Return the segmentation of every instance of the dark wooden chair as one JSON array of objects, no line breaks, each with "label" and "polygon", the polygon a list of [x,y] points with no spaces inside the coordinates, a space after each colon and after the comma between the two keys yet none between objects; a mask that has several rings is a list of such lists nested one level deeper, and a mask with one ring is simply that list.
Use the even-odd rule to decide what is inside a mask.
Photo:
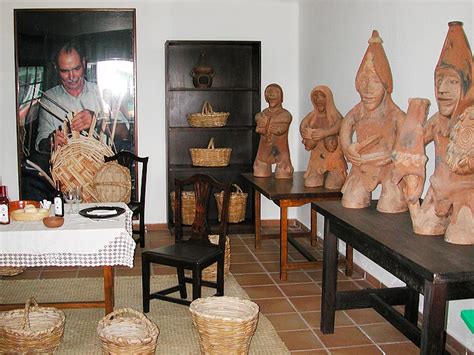
[{"label": "dark wooden chair", "polygon": [[[143,249],[145,245],[145,203],[146,191],[147,171],[148,157],[139,157],[129,151],[121,151],[113,156],[105,157],[105,162],[116,161],[120,164],[130,169],[132,180],[132,189],[131,200],[128,206],[133,211],[133,217],[139,217],[139,229],[133,231],[133,234],[139,234],[139,244]],[[140,194],[135,188],[134,177],[136,178],[137,169],[136,168],[138,163],[141,164],[141,173]]]},{"label": "dark wooden chair", "polygon": [[[149,312],[150,299],[158,299],[186,305],[192,303],[187,299],[186,283],[192,283],[192,300],[201,297],[201,286],[216,288],[216,295],[221,297],[224,293],[224,261],[230,193],[230,184],[220,183],[210,176],[203,174],[198,174],[184,180],[175,179],[175,243],[170,245],[142,252],[142,277],[143,299],[143,312]],[[170,266],[177,267],[178,285],[152,293],[150,293],[150,263],[155,263]],[[196,209],[194,221],[191,227],[189,239],[183,239],[183,230],[181,210],[181,195],[183,188],[190,185],[194,187],[196,198]],[[208,238],[210,231],[208,223],[208,209],[211,193],[224,191],[223,204],[218,232],[219,238],[219,245],[213,245]],[[216,282],[202,280],[202,270],[217,261],[217,278]],[[192,270],[192,278],[185,277],[184,270]],[[169,296],[169,293],[180,292],[180,298]]]}]

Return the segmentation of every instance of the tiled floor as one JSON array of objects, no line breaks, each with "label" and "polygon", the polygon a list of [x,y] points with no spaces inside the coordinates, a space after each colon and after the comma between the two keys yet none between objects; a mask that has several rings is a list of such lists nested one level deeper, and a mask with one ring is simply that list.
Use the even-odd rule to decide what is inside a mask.
[{"label": "tiled floor", "polygon": [[[294,271],[289,272],[288,281],[279,281],[279,245],[277,240],[263,240],[261,251],[254,250],[254,235],[232,235],[231,240],[231,272],[253,301],[259,304],[260,310],[273,324],[279,335],[293,354],[405,354],[418,354],[420,350],[372,309],[337,311],[335,334],[322,334],[319,329],[322,273],[321,269]],[[74,268],[31,268],[15,278],[98,277],[102,275],[100,269]],[[356,273],[349,279],[340,271],[338,277],[338,289],[347,290],[361,288],[372,287],[361,275]],[[172,243],[173,240],[168,231],[153,231],[146,234],[147,248],[152,248]],[[141,249],[137,248],[134,269],[120,267],[116,268],[116,276],[141,275]],[[154,266],[152,273],[157,274],[175,273],[174,269],[162,266]],[[304,260],[290,245],[289,250],[290,260]],[[306,240],[302,240],[315,255],[321,256],[321,246],[311,247]]]}]

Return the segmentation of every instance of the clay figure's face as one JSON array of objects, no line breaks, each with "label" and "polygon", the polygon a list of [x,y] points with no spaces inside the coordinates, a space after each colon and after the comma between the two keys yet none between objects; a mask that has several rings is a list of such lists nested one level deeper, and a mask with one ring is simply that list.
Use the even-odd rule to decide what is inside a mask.
[{"label": "clay figure's face", "polygon": [[280,91],[277,87],[273,86],[269,86],[265,91],[265,98],[268,103],[270,108],[272,108],[276,107],[282,103],[282,96]]},{"label": "clay figure's face", "polygon": [[317,110],[321,113],[325,112],[326,110],[326,95],[321,91],[315,91],[312,95],[312,100]]},{"label": "clay figure's face", "polygon": [[81,93],[84,86],[84,64],[81,60],[79,53],[73,49],[68,53],[64,51],[61,52],[58,57],[58,72],[61,83],[67,92],[73,96],[77,96]]},{"label": "clay figure's face", "polygon": [[452,68],[438,68],[435,73],[435,92],[438,105],[439,112],[444,116],[450,118],[456,107],[461,97],[462,87],[461,79],[456,71]]},{"label": "clay figure's face", "polygon": [[361,73],[357,79],[357,86],[356,88],[361,98],[362,103],[367,111],[372,111],[376,109],[381,103],[384,98],[385,94],[385,90],[384,86],[382,82],[376,73],[374,69],[366,69]]}]

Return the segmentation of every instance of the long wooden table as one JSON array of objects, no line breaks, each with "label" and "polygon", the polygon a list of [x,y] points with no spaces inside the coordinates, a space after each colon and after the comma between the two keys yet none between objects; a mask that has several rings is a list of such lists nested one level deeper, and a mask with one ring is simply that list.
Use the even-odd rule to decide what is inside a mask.
[{"label": "long wooden table", "polygon": [[[106,204],[124,208],[127,212],[115,218],[95,220],[86,218],[79,215],[65,215],[65,221],[63,226],[57,229],[49,229],[43,226],[42,220],[36,221],[22,222],[12,221],[10,225],[0,226],[0,266],[34,267],[39,266],[66,266],[103,267],[104,300],[94,301],[82,301],[43,303],[41,305],[59,308],[105,308],[105,314],[112,312],[114,307],[114,265],[123,265],[132,267],[135,244],[131,235],[131,220],[132,212],[122,203]],[[25,307],[24,304],[0,304],[0,310],[7,310]],[[82,204],[81,208],[91,206],[87,204]]]},{"label": "long wooden table", "polygon": [[[421,354],[442,354],[445,349],[446,302],[450,300],[474,298],[474,246],[455,245],[445,242],[442,236],[421,236],[413,232],[409,213],[386,214],[376,211],[374,201],[369,209],[344,209],[339,202],[327,201],[320,201],[312,204],[312,210],[322,214],[325,218],[325,228],[323,258],[323,277],[321,315],[321,331],[326,334],[334,332],[335,311],[340,310],[372,307],[419,347]],[[338,238],[344,241],[392,274],[407,284],[405,287],[399,287],[336,292],[337,272]],[[418,293],[424,294],[423,321],[421,329],[417,327],[419,298]],[[394,305],[406,305],[403,315],[393,308]]]},{"label": "long wooden table", "polygon": [[[317,241],[317,213],[312,211],[311,214],[311,231],[308,233],[288,233],[288,208],[302,206],[309,203],[322,200],[339,200],[342,196],[340,190],[331,190],[320,187],[316,188],[309,188],[304,186],[304,172],[295,172],[292,179],[277,179],[273,176],[266,178],[262,178],[254,177],[252,173],[241,174],[250,184],[254,190],[255,216],[255,249],[261,249],[261,239],[280,238],[280,280],[287,280],[287,271],[295,269],[310,268],[321,265],[321,261],[317,259],[310,253],[294,237],[311,237],[311,245],[316,245]],[[261,193],[280,207],[280,234],[261,234]],[[288,262],[288,241],[309,261],[303,262]],[[346,274],[352,275],[352,248],[346,249]]]}]

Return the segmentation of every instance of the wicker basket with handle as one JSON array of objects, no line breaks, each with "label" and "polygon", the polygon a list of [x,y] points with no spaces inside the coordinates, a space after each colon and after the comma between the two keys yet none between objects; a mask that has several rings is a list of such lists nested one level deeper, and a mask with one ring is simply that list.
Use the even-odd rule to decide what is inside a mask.
[{"label": "wicker basket with handle", "polygon": [[[230,237],[226,236],[225,248],[224,261],[224,276],[228,276],[230,269],[231,250],[230,243]],[[215,263],[202,270],[202,276],[203,280],[216,282],[217,273],[217,263]],[[217,245],[219,242],[219,235],[209,235],[209,239],[211,243]]]},{"label": "wicker basket with handle", "polygon": [[151,354],[155,354],[156,345],[159,333],[159,328],[149,319],[142,313],[130,308],[123,308],[110,313],[99,321],[97,329],[98,336],[101,341],[102,347],[105,354],[140,354],[144,355]]},{"label": "wicker basket with handle", "polygon": [[43,353],[51,353],[58,348],[63,337],[65,322],[65,316],[63,311],[52,307],[39,307],[35,299],[31,297],[26,303],[24,309],[18,309],[0,313],[0,353],[18,353],[19,350],[26,353],[34,352]]},{"label": "wicker basket with handle", "polygon": [[222,127],[226,125],[227,119],[230,114],[229,112],[214,112],[211,104],[206,100],[203,105],[201,113],[195,113],[187,115],[187,120],[190,126],[195,127]]},{"label": "wicker basket with handle", "polygon": [[190,148],[189,150],[191,155],[192,163],[195,166],[214,167],[225,166],[229,165],[232,149],[230,148],[214,148],[214,138],[211,138],[207,147],[208,148]]},{"label": "wicker basket with handle", "polygon": [[[243,192],[241,188],[236,184],[231,184],[236,188],[236,192],[232,192],[230,196],[229,206],[229,210],[228,223],[238,223],[245,220],[246,212],[246,207],[248,194]],[[214,194],[216,201],[218,213],[218,221],[220,222],[221,218],[221,214],[223,197],[223,192]]]},{"label": "wicker basket with handle", "polygon": [[[194,191],[182,191],[181,198],[181,207],[182,225],[192,225],[195,217],[195,212],[196,206],[195,195]],[[173,222],[175,222],[175,193],[173,190],[170,195],[173,217]]]},{"label": "wicker basket with handle", "polygon": [[194,325],[198,331],[199,335],[199,340],[202,354],[248,354],[250,343],[257,326],[258,320],[259,308],[257,304],[249,300],[241,299],[235,297],[221,296],[219,297],[199,298],[192,302],[189,308],[191,313]]}]

